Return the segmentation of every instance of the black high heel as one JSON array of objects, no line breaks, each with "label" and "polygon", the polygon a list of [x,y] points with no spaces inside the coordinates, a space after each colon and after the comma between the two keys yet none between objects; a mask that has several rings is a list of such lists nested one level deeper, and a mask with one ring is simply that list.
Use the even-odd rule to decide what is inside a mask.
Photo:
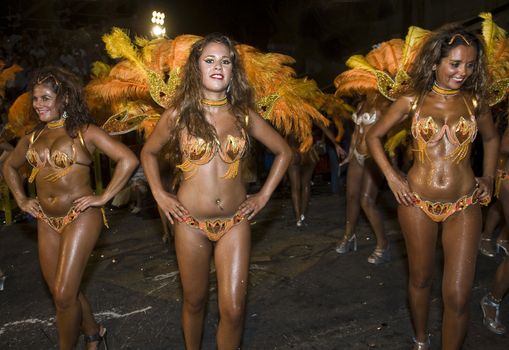
[{"label": "black high heel", "polygon": [[84,338],[85,346],[90,343],[94,342],[98,342],[97,347],[98,350],[103,342],[105,348],[103,349],[108,350],[107,339],[107,330],[104,326],[100,325],[99,326],[99,331],[96,333],[92,335],[84,335]]}]

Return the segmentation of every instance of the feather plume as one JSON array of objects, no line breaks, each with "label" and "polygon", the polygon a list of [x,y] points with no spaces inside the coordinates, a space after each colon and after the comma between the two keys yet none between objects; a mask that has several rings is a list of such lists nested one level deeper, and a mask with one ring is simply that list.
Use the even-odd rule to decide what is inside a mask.
[{"label": "feather plume", "polygon": [[93,61],[91,72],[91,78],[94,79],[99,79],[104,78],[108,76],[111,70],[111,66],[103,62],[98,61],[94,62]]},{"label": "feather plume", "polygon": [[393,76],[395,76],[400,65],[404,43],[402,39],[393,39],[386,42],[381,43],[378,47],[370,51],[366,56],[366,60],[370,65],[378,70],[386,72]]},{"label": "feather plume", "polygon": [[482,13],[478,16],[484,19],[482,26],[482,34],[485,42],[488,59],[488,64],[494,63],[493,59],[494,57],[495,47],[498,42],[506,39],[506,31],[498,26],[493,20],[491,13],[487,12]]},{"label": "feather plume", "polygon": [[406,35],[404,44],[403,51],[401,58],[399,70],[407,71],[410,66],[414,60],[422,44],[425,40],[432,32],[416,26],[410,26]]},{"label": "feather plume", "polygon": [[39,122],[31,112],[32,104],[31,95],[26,92],[19,96],[13,103],[10,107],[8,113],[8,121],[5,127],[11,134],[19,138],[24,136],[34,129]]},{"label": "feather plume", "polygon": [[0,96],[1,98],[5,98],[5,87],[7,82],[15,79],[15,74],[23,70],[23,69],[20,65],[14,64],[8,68],[4,69],[2,68],[6,65],[2,62],[2,64],[0,68]]},{"label": "feather plume", "polygon": [[336,88],[335,97],[348,96],[352,96],[358,94],[364,94],[369,91],[377,91],[377,80],[375,75],[370,72],[366,70],[355,68],[357,69],[351,69],[343,72],[336,77],[334,81]]}]

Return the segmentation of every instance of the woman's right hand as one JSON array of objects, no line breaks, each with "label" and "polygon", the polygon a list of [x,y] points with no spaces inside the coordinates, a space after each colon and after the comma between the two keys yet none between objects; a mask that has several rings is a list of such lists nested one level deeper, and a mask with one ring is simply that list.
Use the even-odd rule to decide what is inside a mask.
[{"label": "woman's right hand", "polygon": [[350,162],[353,156],[353,154],[354,153],[350,152],[348,154],[339,164],[340,167],[344,165],[345,165]]},{"label": "woman's right hand", "polygon": [[391,180],[388,179],[388,184],[394,195],[398,203],[401,205],[409,206],[413,204],[413,192],[410,190],[407,179],[403,174],[395,173]]},{"label": "woman's right hand", "polygon": [[167,192],[163,192],[154,196],[157,203],[168,219],[172,225],[174,223],[174,219],[179,222],[183,222],[189,215],[189,213],[185,207],[179,202],[176,196]]},{"label": "woman's right hand", "polygon": [[28,213],[34,217],[34,218],[38,217],[39,213],[41,212],[41,208],[38,200],[33,198],[28,198],[18,203],[19,208],[23,211]]}]

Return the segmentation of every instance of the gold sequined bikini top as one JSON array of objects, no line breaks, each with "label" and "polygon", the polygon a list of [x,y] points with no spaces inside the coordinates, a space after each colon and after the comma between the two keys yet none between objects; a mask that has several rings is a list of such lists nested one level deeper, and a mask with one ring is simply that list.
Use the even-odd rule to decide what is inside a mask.
[{"label": "gold sequined bikini top", "polygon": [[181,146],[183,162],[176,167],[187,173],[185,179],[191,178],[195,173],[198,166],[206,164],[212,160],[216,152],[223,161],[229,165],[228,170],[221,178],[226,179],[231,179],[237,177],[240,160],[246,155],[248,148],[248,137],[244,129],[240,127],[241,136],[227,135],[226,140],[221,142],[217,139],[211,142],[207,142],[202,138],[190,135],[184,130],[181,137]]},{"label": "gold sequined bikini top", "polygon": [[[464,159],[467,154],[469,148],[469,144],[473,142],[477,134],[477,121],[464,97],[463,99],[470,115],[470,119],[466,119],[462,116],[455,125],[450,126],[445,124],[440,127],[432,116],[421,119],[419,113],[417,106],[417,99],[411,109],[415,111],[413,117],[411,129],[413,137],[417,140],[419,159],[423,163],[427,146],[437,144],[444,136],[448,139],[450,143],[456,146],[455,150],[445,157],[445,159],[451,159],[457,163]],[[476,106],[476,101],[472,100],[474,107]]]},{"label": "gold sequined bikini top", "polygon": [[[71,148],[72,156],[70,156],[66,153],[60,150],[43,149],[42,152],[38,152],[34,147],[34,145],[45,129],[38,132],[36,131],[32,133],[28,149],[26,155],[26,159],[33,168],[28,182],[33,182],[40,169],[46,167],[47,163],[51,168],[55,169],[55,171],[45,176],[44,179],[53,182],[66,175],[74,164],[86,166],[91,165],[82,163],[76,161],[76,147],[73,138]],[[78,137],[81,145],[91,159],[91,157],[85,145],[82,134],[78,130]]]}]

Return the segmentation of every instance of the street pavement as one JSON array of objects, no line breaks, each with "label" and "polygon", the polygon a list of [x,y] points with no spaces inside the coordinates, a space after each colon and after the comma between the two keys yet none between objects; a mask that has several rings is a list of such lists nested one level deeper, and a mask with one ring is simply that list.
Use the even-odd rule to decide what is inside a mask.
[{"label": "street pavement", "polygon": [[[407,273],[405,248],[396,217],[395,202],[387,189],[378,201],[384,213],[385,227],[391,242],[392,262],[376,267],[365,260],[374,248],[374,238],[366,220],[361,216],[356,232],[359,239],[358,251],[340,255],[333,250],[344,231],[345,213],[345,196],[329,193],[327,183],[314,185],[308,214],[303,227],[296,227],[288,191],[283,189],[276,193],[252,225],[252,249],[248,298],[242,348],[255,350],[284,349],[411,349],[412,329],[406,295]],[[184,349],[180,325],[181,292],[175,254],[171,244],[166,244],[161,241],[162,229],[153,201],[147,199],[145,208],[135,216],[126,208],[107,208],[111,228],[104,230],[89,261],[83,282],[83,287],[97,318],[108,330],[109,349]],[[39,269],[34,221],[0,226],[0,267],[5,273],[4,289],[0,293],[0,349],[57,349],[54,308]],[[496,336],[483,327],[479,301],[489,287],[501,257],[489,258],[480,255],[470,307],[471,317],[467,336],[463,349],[509,350],[509,336]],[[431,301],[430,328],[433,349],[440,349],[441,318],[442,306],[440,293],[442,257],[439,246]],[[204,326],[203,349],[214,349],[218,313],[215,272],[212,264],[207,318]],[[509,302],[507,297],[502,304],[502,319],[509,327]],[[81,338],[76,349],[84,349]]]}]

